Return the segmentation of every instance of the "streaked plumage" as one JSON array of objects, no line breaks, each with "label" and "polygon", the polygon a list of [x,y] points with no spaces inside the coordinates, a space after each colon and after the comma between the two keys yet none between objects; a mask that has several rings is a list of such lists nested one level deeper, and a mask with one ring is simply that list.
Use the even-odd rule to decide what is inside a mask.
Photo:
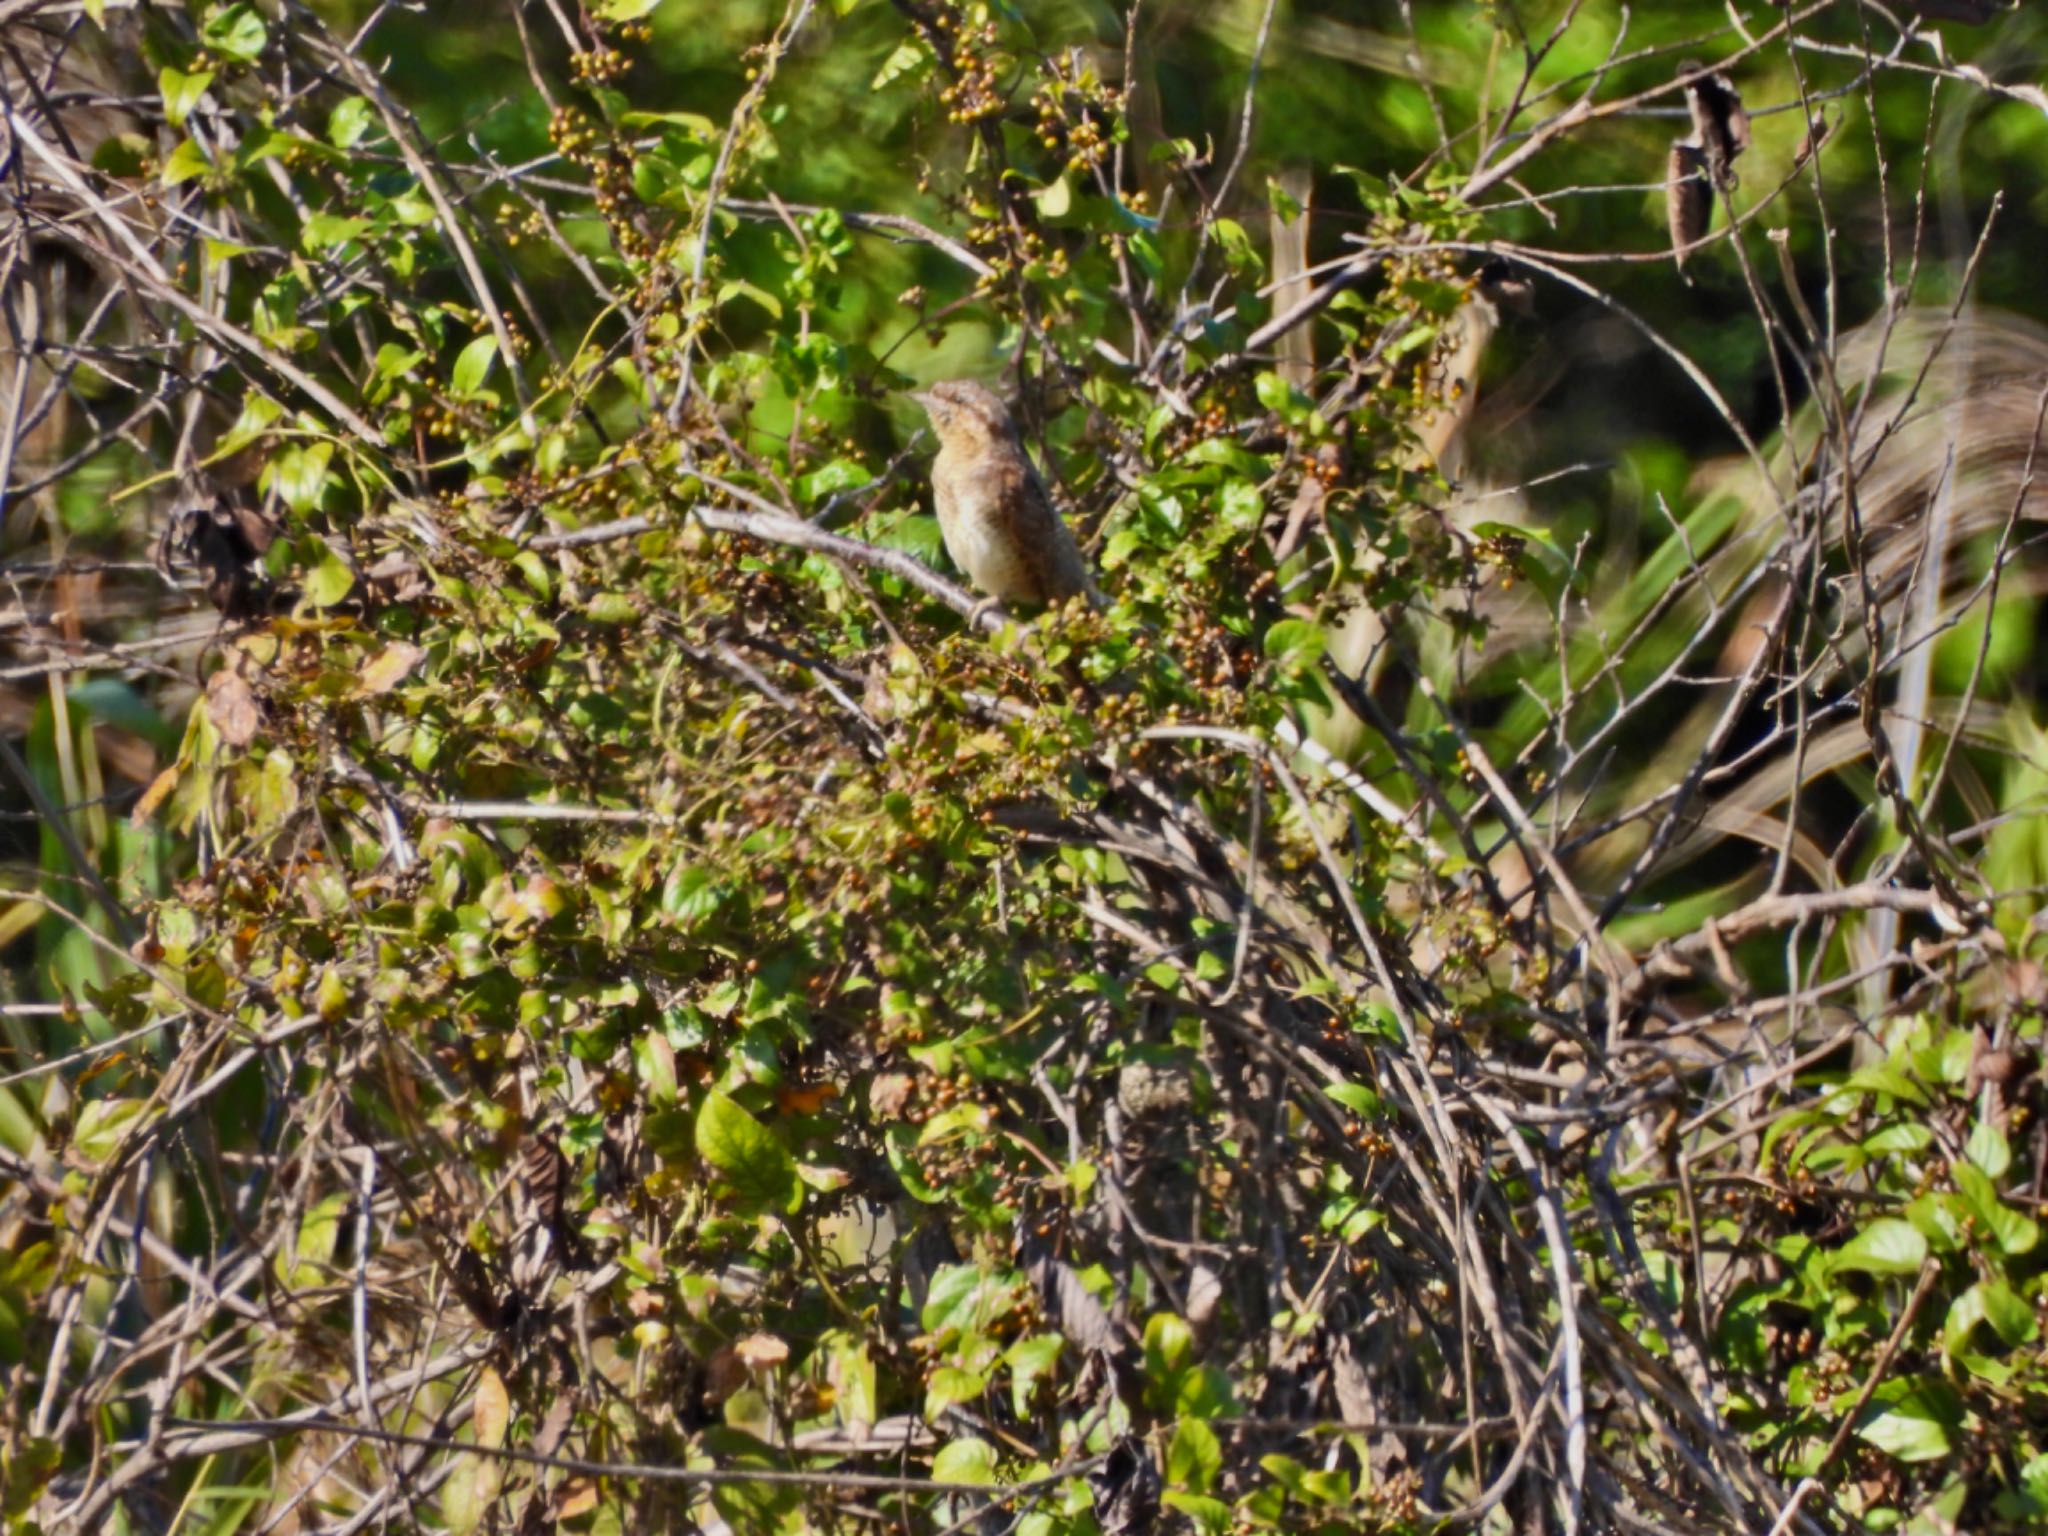
[{"label": "streaked plumage", "polygon": [[935,510],[948,553],[978,588],[998,600],[1042,604],[1060,602],[1078,593],[1094,594],[1094,586],[1082,554],[1025,450],[1007,408],[993,392],[975,381],[946,381],[915,397],[925,406],[941,444],[932,472]]}]

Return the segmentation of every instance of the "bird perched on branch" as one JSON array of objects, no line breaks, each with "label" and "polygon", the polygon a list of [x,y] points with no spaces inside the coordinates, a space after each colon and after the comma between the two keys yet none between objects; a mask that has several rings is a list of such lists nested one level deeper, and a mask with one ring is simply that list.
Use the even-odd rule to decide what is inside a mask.
[{"label": "bird perched on branch", "polygon": [[972,380],[940,382],[929,391],[911,396],[926,408],[941,446],[932,471],[935,510],[948,553],[979,589],[1001,602],[1058,603],[1080,593],[1101,601],[1080,550],[1025,449],[1008,409],[990,389]]}]

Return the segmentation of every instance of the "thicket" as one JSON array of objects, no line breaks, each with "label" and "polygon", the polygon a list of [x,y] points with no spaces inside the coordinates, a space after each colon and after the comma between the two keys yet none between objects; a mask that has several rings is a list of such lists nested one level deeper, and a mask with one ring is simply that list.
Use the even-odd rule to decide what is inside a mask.
[{"label": "thicket", "polygon": [[[2035,662],[2048,336],[2035,323],[2048,135],[2040,20],[1991,0],[1142,4],[638,0],[481,6],[15,0],[0,6],[0,448],[7,985],[0,1073],[0,1509],[14,1531],[1282,1532],[2023,1530],[2048,1519],[2040,1035],[2048,745]],[[925,422],[904,391],[957,376],[1000,388],[1098,573],[1106,606],[1004,613],[958,581],[930,513]]]}]

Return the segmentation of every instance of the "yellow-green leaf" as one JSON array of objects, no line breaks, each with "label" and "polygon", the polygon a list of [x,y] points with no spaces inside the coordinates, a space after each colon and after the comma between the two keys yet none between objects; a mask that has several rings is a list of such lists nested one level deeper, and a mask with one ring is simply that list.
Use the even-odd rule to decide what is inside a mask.
[{"label": "yellow-green leaf", "polygon": [[173,129],[182,129],[186,120],[211,85],[214,75],[212,71],[201,71],[188,74],[167,66],[159,72],[159,88],[167,121]]}]

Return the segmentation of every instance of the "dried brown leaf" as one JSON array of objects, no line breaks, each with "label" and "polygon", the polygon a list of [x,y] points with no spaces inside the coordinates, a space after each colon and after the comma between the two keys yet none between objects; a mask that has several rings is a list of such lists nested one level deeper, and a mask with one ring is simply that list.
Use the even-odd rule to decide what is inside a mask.
[{"label": "dried brown leaf", "polygon": [[869,1106],[874,1113],[884,1118],[893,1119],[899,1116],[910,1101],[914,1090],[914,1081],[909,1075],[898,1073],[881,1073],[872,1080],[869,1093]]},{"label": "dried brown leaf", "polygon": [[703,1397],[707,1403],[715,1406],[723,1403],[748,1383],[748,1370],[732,1347],[724,1347],[714,1352],[704,1365]]},{"label": "dried brown leaf", "polygon": [[358,684],[364,694],[374,696],[388,693],[407,677],[425,655],[424,650],[404,642],[397,642],[388,646],[362,668],[358,675]]},{"label": "dried brown leaf", "polygon": [[535,1435],[532,1448],[535,1454],[542,1456],[552,1456],[562,1444],[574,1415],[574,1400],[564,1392],[553,1399]]},{"label": "dried brown leaf", "polygon": [[509,1396],[503,1380],[491,1366],[485,1365],[480,1373],[474,1398],[472,1412],[477,1444],[495,1450],[503,1445],[510,1418]]},{"label": "dried brown leaf", "polygon": [[741,1340],[733,1346],[733,1353],[743,1366],[751,1372],[767,1371],[782,1364],[789,1358],[790,1350],[788,1344],[776,1336],[764,1333],[755,1333]]},{"label": "dried brown leaf", "polygon": [[208,717],[228,746],[239,749],[247,746],[255,737],[261,722],[260,708],[247,680],[239,673],[227,667],[212,674],[207,684],[205,706]]},{"label": "dried brown leaf", "polygon": [[593,1479],[578,1477],[565,1482],[556,1494],[555,1514],[558,1520],[569,1520],[592,1511],[599,1502],[599,1487]]}]

